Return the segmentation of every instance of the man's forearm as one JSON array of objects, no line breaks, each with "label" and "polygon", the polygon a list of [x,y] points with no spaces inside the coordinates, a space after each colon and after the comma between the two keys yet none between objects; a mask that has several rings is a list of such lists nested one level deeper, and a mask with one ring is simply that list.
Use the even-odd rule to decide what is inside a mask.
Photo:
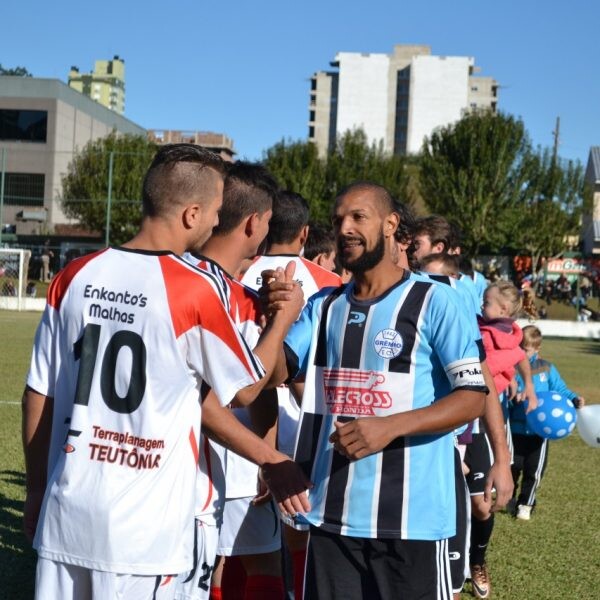
[{"label": "man's forearm", "polygon": [[268,463],[277,462],[282,459],[280,454],[266,442],[239,422],[231,411],[221,406],[215,394],[211,391],[202,404],[202,424],[203,432],[216,442],[260,466]]},{"label": "man's forearm", "polygon": [[470,390],[457,390],[427,407],[389,416],[390,424],[395,435],[391,439],[402,436],[436,434],[448,432],[478,417],[483,413],[485,401],[484,393]]},{"label": "man's forearm", "polygon": [[45,490],[47,477],[47,466],[52,426],[53,398],[41,394],[27,386],[22,397],[22,438],[26,469],[26,485],[27,491],[39,492]]},{"label": "man's forearm", "polygon": [[491,373],[485,361],[482,364],[482,371],[484,379],[489,391],[486,396],[484,413],[482,418],[484,425],[493,453],[495,462],[505,462],[510,463],[510,454],[507,442],[503,415],[501,406]]}]

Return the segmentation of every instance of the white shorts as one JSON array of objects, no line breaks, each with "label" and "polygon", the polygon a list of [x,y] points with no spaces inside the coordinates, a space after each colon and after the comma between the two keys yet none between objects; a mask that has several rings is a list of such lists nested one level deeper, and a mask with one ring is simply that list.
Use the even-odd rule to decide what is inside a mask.
[{"label": "white shorts", "polygon": [[176,576],[172,575],[143,576],[99,571],[64,563],[57,562],[39,557],[36,570],[35,600],[105,600],[109,598],[117,600],[171,600],[175,599],[176,581]]},{"label": "white shorts", "polygon": [[205,524],[196,518],[193,568],[190,572],[177,576],[175,600],[208,600],[210,596],[210,586],[216,560],[219,531],[217,527]]},{"label": "white shorts", "polygon": [[219,538],[218,554],[222,556],[231,556],[269,553],[279,550],[281,546],[280,521],[271,501],[256,507],[251,503],[253,496],[244,498],[226,499],[224,508],[223,521]]}]

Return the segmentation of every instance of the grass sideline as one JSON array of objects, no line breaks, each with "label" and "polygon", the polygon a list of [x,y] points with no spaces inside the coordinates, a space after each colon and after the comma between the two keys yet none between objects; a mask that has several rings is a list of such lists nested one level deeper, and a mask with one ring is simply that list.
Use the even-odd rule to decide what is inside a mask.
[{"label": "grass sideline", "polygon": [[[488,558],[492,582],[492,597],[498,600],[546,600],[557,598],[598,599],[600,564],[600,450],[589,449],[575,433],[567,439],[551,443],[549,466],[538,496],[538,507],[530,523],[517,521],[505,514],[498,514]],[[0,529],[0,600],[28,600],[33,597],[35,554],[28,546],[21,532],[21,517],[24,495],[24,468],[20,436],[20,398],[29,362],[34,332],[41,313],[20,313],[0,310],[0,335],[2,354],[0,365]],[[568,385],[586,398],[588,404],[600,402],[598,379],[600,363],[600,341],[590,341],[546,339],[543,344],[543,356],[555,363]],[[462,593],[462,599],[473,598],[469,593]]]}]

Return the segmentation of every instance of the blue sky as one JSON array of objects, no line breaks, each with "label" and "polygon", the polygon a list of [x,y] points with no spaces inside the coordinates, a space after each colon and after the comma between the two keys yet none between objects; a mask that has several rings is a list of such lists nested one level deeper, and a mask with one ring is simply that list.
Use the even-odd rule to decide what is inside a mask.
[{"label": "blue sky", "polygon": [[126,60],[126,116],[146,128],[212,130],[231,135],[241,157],[260,159],[263,150],[283,138],[304,139],[307,134],[309,76],[315,71],[327,68],[337,51],[366,52],[390,52],[395,43],[429,44],[434,54],[473,56],[483,75],[493,76],[500,82],[499,109],[522,117],[534,143],[550,147],[556,118],[561,117],[561,157],[586,161],[590,145],[600,145],[600,54],[597,30],[600,19],[600,3],[578,0],[566,2],[460,0],[404,2],[399,0],[341,1],[232,1],[176,0],[169,2],[124,0],[99,2],[3,0],[1,14],[0,61],[5,67],[26,66],[35,76],[67,79],[70,65],[77,65],[83,73],[92,70],[94,60],[119,55]]}]

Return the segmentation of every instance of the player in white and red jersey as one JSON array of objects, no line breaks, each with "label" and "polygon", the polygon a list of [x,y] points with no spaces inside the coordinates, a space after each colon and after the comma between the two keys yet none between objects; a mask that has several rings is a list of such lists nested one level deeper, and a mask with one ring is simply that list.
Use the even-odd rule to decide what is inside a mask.
[{"label": "player in white and red jersey", "polygon": [[[245,259],[253,257],[266,236],[272,212],[272,204],[277,191],[277,184],[265,168],[260,165],[238,161],[229,168],[226,178],[219,224],[198,255],[185,254],[186,260],[213,275],[222,289],[222,297],[228,312],[242,334],[249,347],[255,347],[260,336],[262,315],[258,295],[233,277]],[[221,526],[217,541],[209,554],[205,548],[202,560],[212,571],[218,549],[220,556],[240,556],[246,575],[240,594],[246,598],[279,599],[283,594],[279,557],[280,537],[279,521],[271,502],[255,506],[252,501],[257,495],[258,469],[255,464],[210,442],[219,464],[212,462],[210,470],[225,474],[224,481],[215,483],[213,497],[221,497],[219,504],[223,514],[216,517],[212,510],[213,501],[208,505],[202,500],[197,508],[196,518],[207,527]],[[269,393],[264,392],[249,408],[234,408],[234,415],[249,428],[254,423],[261,438],[269,434],[271,445],[275,447],[277,412],[276,394],[274,390]],[[209,588],[197,576],[205,577],[197,569],[195,574],[183,578],[177,598],[188,600],[200,600],[209,597]],[[219,560],[214,572],[210,590],[210,598],[220,597],[223,560]]]},{"label": "player in white and red jersey", "polygon": [[[267,241],[267,250],[265,255],[257,256],[242,277],[242,282],[255,290],[262,286],[261,271],[283,266],[292,259],[296,262],[295,280],[301,285],[306,302],[313,294],[326,287],[339,287],[342,283],[341,278],[330,269],[330,261],[325,260],[323,266],[300,256],[310,233],[309,222],[309,208],[306,201],[301,195],[285,191],[279,193],[274,203]],[[282,386],[277,389],[279,405],[278,434],[278,449],[292,457],[300,415],[300,409],[288,387]],[[301,598],[303,594],[303,578],[308,536],[308,527],[286,522],[284,533],[293,566],[295,597]],[[330,260],[332,253],[327,253]],[[319,255],[318,251],[313,258]]]},{"label": "player in white and red jersey", "polygon": [[[26,533],[32,537],[39,556],[36,578],[36,598],[174,598],[175,586],[171,575],[191,568],[194,533],[192,524],[201,406],[205,428],[258,464],[282,463],[286,459],[242,426],[222,407],[235,397],[241,404],[252,401],[274,368],[272,346],[282,340],[300,305],[299,297],[285,304],[282,319],[273,318],[255,356],[248,348],[220,300],[215,281],[177,256],[202,245],[216,223],[222,199],[224,163],[212,153],[189,143],[161,147],[143,182],[143,219],[140,232],[121,248],[110,248],[74,261],[56,276],[49,289],[47,306],[38,328],[23,403],[23,436],[27,475],[27,494],[24,517]],[[277,480],[269,467],[265,473],[279,499],[292,492],[291,503],[284,502],[284,509],[294,512],[306,501],[293,493],[305,485],[288,461],[286,483]]]}]

